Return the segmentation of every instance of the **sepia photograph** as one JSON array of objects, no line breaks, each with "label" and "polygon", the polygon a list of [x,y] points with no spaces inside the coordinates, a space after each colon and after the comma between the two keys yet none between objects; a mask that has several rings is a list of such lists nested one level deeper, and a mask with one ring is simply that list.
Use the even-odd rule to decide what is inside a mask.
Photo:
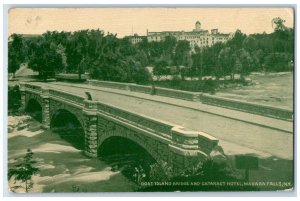
[{"label": "sepia photograph", "polygon": [[13,7],[8,10],[7,61],[7,106],[7,170],[3,178],[7,180],[6,190],[11,194],[28,193],[163,192],[255,192],[259,191],[278,192],[294,190],[294,130],[295,10],[293,6],[271,7],[144,7],[43,8]]}]

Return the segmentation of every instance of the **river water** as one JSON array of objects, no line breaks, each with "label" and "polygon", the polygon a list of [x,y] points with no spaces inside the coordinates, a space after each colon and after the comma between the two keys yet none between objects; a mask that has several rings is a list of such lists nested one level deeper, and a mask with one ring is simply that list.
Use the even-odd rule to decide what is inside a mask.
[{"label": "river water", "polygon": [[[130,192],[138,190],[138,184],[124,175],[121,170],[126,166],[116,163],[116,161],[122,161],[123,164],[133,164],[134,156],[118,155],[111,160],[108,158],[109,163],[97,158],[89,158],[84,155],[82,150],[75,148],[71,144],[71,143],[65,140],[59,135],[49,130],[44,130],[40,129],[40,123],[34,120],[29,120],[27,128],[20,130],[16,129],[8,134],[8,164],[9,168],[18,162],[21,161],[28,148],[32,149],[34,155],[34,159],[38,161],[37,166],[40,170],[37,175],[33,176],[34,185],[30,192]],[[11,186],[16,185],[10,180],[9,185]],[[25,190],[19,189],[20,193]]]},{"label": "river water", "polygon": [[[9,116],[9,127],[14,123],[19,125],[14,130],[9,128],[8,140],[8,168],[10,168],[22,160],[25,154],[27,149],[31,149],[34,154],[33,158],[37,161],[36,165],[40,170],[36,176],[35,174],[32,178],[34,184],[30,192],[117,192],[154,191],[164,191],[167,189],[149,189],[141,188],[139,184],[141,177],[137,177],[136,168],[141,174],[141,170],[145,170],[147,176],[147,167],[151,166],[153,161],[141,150],[137,147],[125,141],[109,141],[104,145],[113,148],[101,150],[103,154],[101,158],[88,158],[83,152],[80,143],[74,143],[74,139],[81,139],[73,136],[63,136],[50,130],[42,130],[40,123],[32,119],[23,123],[17,124],[20,121],[25,121],[23,117],[15,117]],[[259,158],[259,168],[250,172],[250,181],[260,181],[285,182],[292,183],[293,173],[293,161],[280,159],[275,157]],[[287,186],[265,186],[235,187],[227,186],[226,190],[283,190],[291,187],[291,185]],[[209,179],[214,181],[219,178],[222,182],[224,178],[224,174],[211,166],[201,178],[193,178],[198,182],[204,179]],[[199,186],[201,188],[179,188],[188,191],[211,190],[213,189]],[[9,180],[10,187],[20,184]],[[244,171],[233,172],[243,177]],[[224,187],[214,188],[214,190],[224,190]],[[18,192],[24,192],[24,189],[18,189]],[[121,149],[123,144],[126,149]],[[158,171],[160,177],[162,171]],[[183,181],[189,181],[185,177]],[[235,158],[231,158],[232,163]],[[176,188],[170,190],[179,190]]]}]

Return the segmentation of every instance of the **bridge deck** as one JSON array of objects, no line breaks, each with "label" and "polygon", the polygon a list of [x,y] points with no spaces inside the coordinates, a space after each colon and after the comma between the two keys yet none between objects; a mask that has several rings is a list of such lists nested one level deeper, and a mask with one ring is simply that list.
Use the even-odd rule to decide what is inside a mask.
[{"label": "bridge deck", "polygon": [[219,139],[220,144],[228,155],[241,154],[256,154],[261,157],[276,156],[282,158],[291,160],[293,157],[293,124],[292,122],[275,119],[233,110],[204,104],[197,102],[185,101],[167,97],[153,96],[146,94],[115,89],[109,89],[100,87],[96,87],[83,84],[73,84],[54,82],[56,83],[35,83],[39,85],[61,90],[84,96],[84,92],[88,91],[92,94],[93,100],[101,101],[103,103],[107,103],[123,109],[129,110],[135,113],[142,114],[154,118],[177,124],[193,130],[203,131]]}]

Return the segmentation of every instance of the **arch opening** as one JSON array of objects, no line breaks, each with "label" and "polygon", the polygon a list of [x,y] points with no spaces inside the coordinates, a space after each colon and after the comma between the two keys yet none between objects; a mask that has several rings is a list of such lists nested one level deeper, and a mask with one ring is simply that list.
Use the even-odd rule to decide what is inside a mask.
[{"label": "arch opening", "polygon": [[132,140],[128,139],[124,137],[116,136],[112,136],[107,139],[99,146],[98,151],[98,157],[105,162],[111,166],[113,171],[121,171],[123,175],[124,175],[131,180],[138,182],[142,181],[152,180],[154,168],[157,170],[158,165],[155,159],[140,145]]},{"label": "arch opening", "polygon": [[84,150],[85,142],[85,138],[84,131],[83,127],[80,122],[75,115],[68,111],[63,109],[59,109],[53,114],[51,119],[50,126],[51,130],[56,133],[59,134],[60,137],[68,142],[74,147],[81,150]]},{"label": "arch opening", "polygon": [[42,121],[42,107],[40,103],[34,99],[30,99],[27,104],[26,109],[25,107],[25,112],[27,113],[35,119],[41,123]]}]

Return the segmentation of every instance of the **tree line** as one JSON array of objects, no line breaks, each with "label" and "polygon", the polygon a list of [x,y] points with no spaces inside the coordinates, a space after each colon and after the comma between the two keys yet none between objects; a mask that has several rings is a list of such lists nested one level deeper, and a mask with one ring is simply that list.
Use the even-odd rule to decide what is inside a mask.
[{"label": "tree line", "polygon": [[[269,34],[265,33],[259,34],[252,34],[248,36],[239,30],[235,32],[233,37],[225,43],[217,43],[209,47],[200,48],[196,46],[192,52],[188,42],[188,41],[176,41],[175,38],[167,37],[165,41],[156,43],[156,46],[161,47],[156,49],[156,56],[151,58],[154,65],[154,73],[158,75],[164,75],[171,74],[170,69],[166,66],[177,66],[177,71],[175,74],[179,72],[182,78],[186,76],[194,77],[197,76],[201,80],[203,76],[215,76],[217,79],[226,76],[230,76],[233,80],[235,74],[239,74],[242,78],[252,72],[257,71],[272,72],[291,71],[293,70],[294,50],[294,30],[291,28],[287,28],[284,24],[285,21],[280,18],[274,18],[272,22],[275,23],[274,32]],[[181,65],[185,68],[180,68]]]},{"label": "tree line", "polygon": [[[129,37],[119,38],[115,34],[105,33],[101,30],[83,30],[72,32],[65,32],[49,31],[41,35],[34,37],[26,37],[16,34],[12,35],[8,45],[8,68],[9,72],[14,74],[19,68],[21,63],[28,63],[28,67],[35,71],[39,72],[40,76],[45,77],[55,73],[78,73],[79,79],[83,73],[88,72],[92,78],[96,79],[123,82],[148,83],[152,79],[145,67],[150,66],[154,67],[153,73],[159,76],[173,74],[181,75],[182,80],[188,76],[193,77],[197,76],[201,80],[203,76],[215,76],[217,79],[226,76],[230,76],[233,80],[235,74],[239,74],[243,77],[254,71],[272,71],[276,72],[293,70],[294,48],[294,29],[285,27],[283,19],[275,18],[272,22],[275,26],[273,33],[267,34],[268,33],[245,35],[239,29],[235,32],[233,37],[227,43],[217,43],[209,47],[200,48],[196,47],[192,50],[188,41],[182,40],[177,41],[173,36],[167,36],[164,41],[156,42],[148,42],[146,38],[136,45],[131,44]],[[169,70],[174,66],[175,70]]]}]

